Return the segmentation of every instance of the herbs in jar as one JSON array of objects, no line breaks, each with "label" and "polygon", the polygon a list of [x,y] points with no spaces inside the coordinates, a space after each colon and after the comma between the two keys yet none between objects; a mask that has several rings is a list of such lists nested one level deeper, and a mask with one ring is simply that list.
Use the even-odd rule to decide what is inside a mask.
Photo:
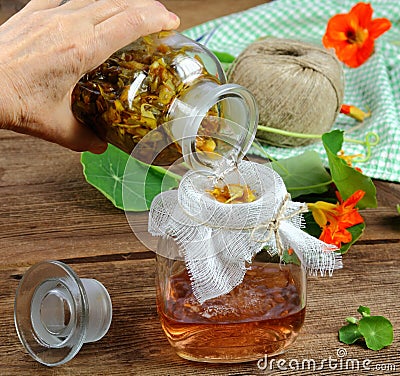
[{"label": "herbs in jar", "polygon": [[[194,42],[175,32],[161,32],[140,39],[115,53],[104,63],[81,78],[72,93],[72,110],[78,120],[93,129],[98,136],[130,154],[137,144],[147,135],[145,145],[141,144],[142,154],[140,159],[146,162],[161,165],[169,165],[181,156],[181,148],[167,128],[162,125],[172,119],[171,109],[176,99],[181,97],[199,81],[208,81],[218,85],[225,82],[225,75],[213,55]],[[214,122],[210,119],[221,116],[222,105],[216,104],[209,108],[206,114],[207,120],[202,121],[197,132],[196,145],[198,151],[213,152],[217,143],[210,135],[218,133],[219,122]],[[155,150],[157,151],[156,160],[151,160]]]}]

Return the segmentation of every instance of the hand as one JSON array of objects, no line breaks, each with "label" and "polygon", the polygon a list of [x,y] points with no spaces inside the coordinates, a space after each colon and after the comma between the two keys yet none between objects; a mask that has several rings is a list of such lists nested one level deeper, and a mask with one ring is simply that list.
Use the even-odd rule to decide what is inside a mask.
[{"label": "hand", "polygon": [[83,74],[101,64],[114,52],[140,37],[155,32],[179,27],[179,19],[175,14],[168,12],[162,4],[153,0],[71,0],[59,6],[61,0],[31,0],[24,8],[0,27],[0,78],[2,93],[0,100],[0,127],[35,136],[61,145],[76,151],[88,150],[98,154],[104,152],[107,145],[75,119],[70,109],[70,96],[73,88]]}]

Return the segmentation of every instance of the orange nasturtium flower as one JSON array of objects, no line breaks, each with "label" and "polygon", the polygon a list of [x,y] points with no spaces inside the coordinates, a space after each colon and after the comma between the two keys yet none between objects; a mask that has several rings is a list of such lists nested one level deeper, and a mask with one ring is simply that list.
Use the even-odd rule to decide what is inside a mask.
[{"label": "orange nasturtium flower", "polygon": [[328,22],[326,32],[322,39],[323,45],[327,48],[334,48],[338,59],[350,67],[355,68],[363,64],[371,55],[374,49],[374,41],[391,27],[391,22],[385,18],[380,18],[372,19],[373,10],[370,4],[360,2],[353,7],[348,14],[338,14],[332,17]]},{"label": "orange nasturtium flower", "polygon": [[357,120],[361,122],[366,118],[370,116],[371,116],[371,112],[366,112],[360,109],[355,106],[351,105],[342,104],[340,111],[340,113],[344,114]]},{"label": "orange nasturtium flower", "polygon": [[329,244],[333,244],[340,248],[343,243],[349,243],[352,239],[352,234],[346,229],[360,223],[365,222],[355,207],[365,194],[363,190],[358,190],[344,202],[337,191],[337,195],[339,200],[338,204],[333,204],[322,201],[319,201],[315,203],[309,203],[308,206],[312,212],[314,219],[323,230],[319,239]]}]

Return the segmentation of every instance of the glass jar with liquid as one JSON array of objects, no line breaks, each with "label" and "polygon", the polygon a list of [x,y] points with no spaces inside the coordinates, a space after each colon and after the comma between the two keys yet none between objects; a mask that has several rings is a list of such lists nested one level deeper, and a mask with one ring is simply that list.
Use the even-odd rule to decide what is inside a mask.
[{"label": "glass jar with liquid", "polygon": [[291,249],[286,250],[282,256],[271,257],[267,251],[260,251],[248,268],[242,282],[227,294],[207,300],[201,304],[196,300],[192,290],[191,279],[184,261],[179,256],[179,248],[173,237],[163,237],[158,243],[157,266],[157,305],[162,327],[169,341],[179,356],[186,359],[205,362],[231,363],[249,361],[282,353],[296,340],[305,319],[306,297],[306,272],[299,259]]}]

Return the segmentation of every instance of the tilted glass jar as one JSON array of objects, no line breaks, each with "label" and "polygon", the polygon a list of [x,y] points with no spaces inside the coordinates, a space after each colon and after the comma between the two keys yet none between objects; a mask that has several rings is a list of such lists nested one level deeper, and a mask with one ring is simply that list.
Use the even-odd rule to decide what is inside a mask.
[{"label": "tilted glass jar", "polygon": [[164,237],[159,240],[157,254],[157,306],[163,330],[178,355],[186,359],[206,362],[225,363],[244,362],[282,353],[295,341],[304,322],[306,302],[306,272],[299,259],[291,249],[286,250],[281,257],[272,257],[264,250],[258,253],[246,272],[243,282],[227,294],[208,300],[201,304],[194,297],[189,274],[176,241],[171,237]]},{"label": "tilted glass jar", "polygon": [[[99,137],[129,153],[140,143],[140,151],[135,152],[135,157],[145,162],[160,165],[169,165],[183,155],[187,163],[194,168],[208,164],[212,159],[204,158],[200,162],[198,152],[214,152],[229,157],[229,153],[246,153],[254,137],[258,120],[257,106],[253,96],[244,88],[235,84],[227,84],[224,72],[218,60],[208,49],[196,42],[174,31],[165,31],[141,38],[112,55],[107,61],[82,77],[74,89],[72,95],[72,111],[77,119],[92,129]],[[225,146],[218,152],[218,143],[213,136],[228,135],[230,146],[227,151]],[[232,124],[236,124],[235,129],[230,128]],[[229,121],[229,127],[223,120]]]}]

